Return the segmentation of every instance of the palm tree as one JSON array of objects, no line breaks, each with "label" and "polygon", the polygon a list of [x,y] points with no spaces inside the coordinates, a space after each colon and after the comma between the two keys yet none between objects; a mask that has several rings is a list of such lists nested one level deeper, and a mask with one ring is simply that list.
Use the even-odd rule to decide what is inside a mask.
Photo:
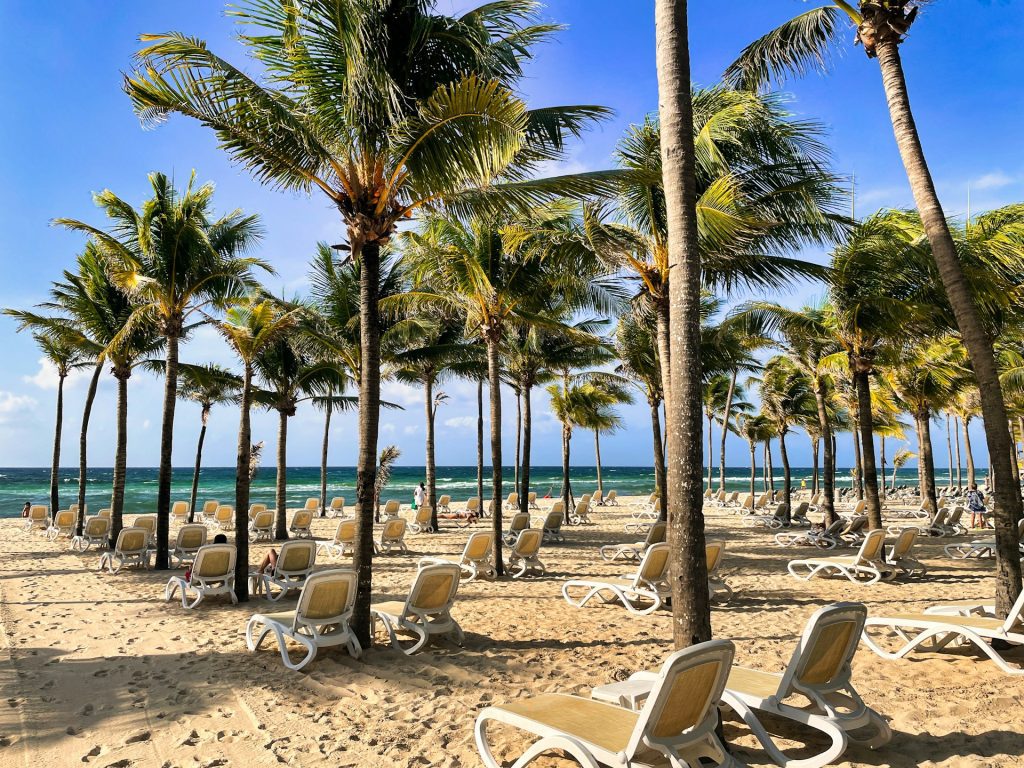
[{"label": "palm tree", "polygon": [[198,438],[190,498],[189,515],[189,523],[193,522],[197,499],[199,481],[202,463],[202,454],[210,415],[214,406],[224,404],[238,402],[238,393],[241,383],[239,377],[221,366],[214,364],[194,365],[180,364],[180,378],[179,397],[194,402],[201,407],[201,427]]},{"label": "palm tree", "polygon": [[148,176],[153,195],[139,211],[109,190],[95,196],[95,202],[115,224],[108,232],[74,219],[57,219],[55,223],[86,233],[94,240],[114,284],[130,296],[134,309],[124,327],[127,334],[140,322],[154,323],[166,344],[165,379],[157,495],[157,569],[167,569],[174,413],[177,393],[179,343],[187,331],[191,315],[209,306],[219,306],[253,286],[252,269],[257,266],[267,268],[261,261],[241,255],[260,239],[257,218],[235,211],[215,220],[211,214],[213,184],[195,185],[194,173],[182,193],[165,174],[155,173]]},{"label": "palm tree", "polygon": [[300,321],[302,310],[296,308],[287,310],[271,299],[263,298],[250,298],[236,303],[230,307],[221,321],[209,320],[243,363],[241,390],[238,396],[240,407],[240,422],[237,447],[235,495],[235,544],[237,553],[236,562],[235,592],[238,599],[243,602],[248,600],[248,516],[250,483],[255,474],[259,454],[251,443],[250,413],[253,400],[253,379],[259,354],[283,337]]},{"label": "palm tree", "polygon": [[[150,45],[139,52],[137,69],[124,83],[137,112],[147,122],[158,122],[174,111],[194,118],[216,131],[223,147],[260,181],[280,189],[323,192],[342,215],[352,259],[361,264],[360,338],[362,363],[357,484],[358,541],[355,564],[361,575],[353,625],[361,642],[369,643],[370,559],[372,500],[376,467],[380,385],[378,285],[381,252],[400,222],[425,205],[456,204],[460,194],[489,183],[504,172],[512,183],[470,197],[526,200],[545,193],[544,183],[523,181],[539,163],[559,157],[566,134],[576,134],[606,110],[594,107],[544,109],[530,112],[510,89],[520,76],[531,45],[555,30],[552,25],[531,25],[534,3],[523,0],[484,5],[456,17],[435,14],[432,0],[334,4],[302,0],[276,4],[250,0],[232,12],[252,31],[239,39],[267,69],[266,82],[258,82],[210,51],[203,42],[178,33],[143,37]],[[575,190],[585,192],[609,188],[594,177],[576,182]]]},{"label": "palm tree", "polygon": [[344,395],[345,385],[348,380],[341,365],[331,363],[328,357],[324,361],[333,368],[332,377],[341,384],[327,384],[327,393],[323,396],[311,398],[312,405],[324,411],[324,428],[321,446],[320,485],[320,517],[325,516],[327,507],[328,459],[332,415],[335,409],[340,409],[344,410],[357,408],[357,399]]},{"label": "palm tree", "polygon": [[928,166],[913,113],[899,48],[916,19],[923,0],[836,0],[787,22],[747,47],[725,75],[730,81],[745,88],[755,88],[789,72],[826,69],[831,59],[827,52],[845,33],[844,19],[857,28],[856,42],[863,45],[866,55],[879,61],[884,91],[897,144],[932,253],[978,384],[988,447],[995,479],[995,508],[1000,511],[996,534],[999,557],[996,602],[998,614],[1004,617],[1021,591],[1021,568],[1013,547],[1016,541],[1013,521],[1022,518],[1022,500],[1010,459],[1012,441],[1005,428],[1008,418],[991,337],[963,266]]},{"label": "palm tree", "polygon": [[980,409],[980,401],[976,387],[965,387],[960,393],[951,408],[952,412],[959,418],[965,456],[967,475],[967,484],[969,488],[976,483],[976,470],[969,430],[970,421],[977,415]]},{"label": "palm tree", "polygon": [[595,397],[583,402],[578,413],[578,423],[581,428],[589,429],[594,433],[595,449],[595,458],[598,492],[603,495],[602,470],[600,447],[600,433],[614,433],[621,427],[622,419],[615,413],[614,406],[620,404],[631,404],[633,400],[631,393],[620,384],[611,384],[605,379],[596,380],[593,385],[601,397]]},{"label": "palm tree", "polygon": [[895,453],[893,457],[893,466],[891,488],[895,492],[897,485],[897,472],[917,455],[905,448],[900,448]]},{"label": "palm tree", "polygon": [[756,491],[756,449],[759,444],[766,444],[777,435],[775,424],[767,416],[760,414],[755,415],[745,412],[738,412],[735,417],[736,433],[747,441],[750,454],[750,494],[754,495]]}]

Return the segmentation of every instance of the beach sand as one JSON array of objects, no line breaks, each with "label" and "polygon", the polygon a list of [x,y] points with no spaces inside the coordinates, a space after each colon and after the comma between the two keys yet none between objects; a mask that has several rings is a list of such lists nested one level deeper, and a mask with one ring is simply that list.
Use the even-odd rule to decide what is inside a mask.
[{"label": "beach sand", "polygon": [[[287,671],[272,643],[257,654],[247,652],[243,632],[248,616],[269,606],[260,598],[236,607],[218,597],[189,612],[161,598],[168,573],[124,571],[113,576],[96,572],[98,553],[72,554],[65,542],[51,543],[12,520],[0,522],[0,616],[3,650],[0,654],[0,766],[201,767],[282,764],[300,766],[480,766],[472,736],[478,709],[529,694],[557,691],[589,695],[589,688],[659,664],[671,647],[668,611],[642,618],[610,605],[569,606],[561,597],[561,584],[569,577],[624,575],[632,566],[602,562],[596,555],[599,544],[637,540],[622,531],[629,506],[595,510],[596,525],[566,529],[567,543],[542,547],[547,576],[495,583],[482,581],[462,585],[454,613],[467,634],[463,649],[443,642],[410,659],[381,643],[356,662],[341,649],[327,649],[301,673]],[[853,746],[845,753],[843,766],[1007,766],[1024,764],[1024,681],[1001,673],[994,664],[964,650],[917,654],[907,661],[884,661],[861,646],[854,663],[854,683],[869,705],[890,719],[894,740],[877,752]],[[729,605],[713,608],[714,635],[736,642],[738,664],[781,672],[809,616],[820,606],[839,599],[864,601],[872,614],[919,609],[943,600],[992,597],[992,561],[952,562],[942,555],[941,540],[927,541],[919,548],[930,570],[926,577],[864,587],[837,580],[797,581],[785,571],[786,558],[813,554],[773,547],[769,532],[742,527],[735,513],[707,509],[709,535],[729,542],[722,574],[737,593]],[[444,528],[442,534],[407,535],[412,553],[374,559],[374,599],[402,599],[421,555],[459,556],[468,531]],[[749,765],[771,764],[741,723],[726,722],[725,736]],[[507,758],[525,743],[511,730],[495,728],[497,753]],[[313,530],[320,539],[333,536],[336,520],[316,519]],[[800,739],[806,734],[780,723],[779,732]],[[252,547],[251,560],[255,564],[268,547]],[[553,757],[536,765],[576,765]],[[1020,648],[1007,657],[1024,665]],[[293,608],[295,599],[285,599],[277,610]],[[321,568],[339,562],[322,557]]]}]

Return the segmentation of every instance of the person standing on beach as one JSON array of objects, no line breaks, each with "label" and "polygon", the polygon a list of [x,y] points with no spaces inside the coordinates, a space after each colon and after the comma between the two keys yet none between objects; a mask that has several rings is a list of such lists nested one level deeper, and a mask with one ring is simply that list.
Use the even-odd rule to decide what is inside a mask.
[{"label": "person standing on beach", "polygon": [[26,519],[29,515],[31,507],[31,502],[26,501],[22,510],[21,516]]},{"label": "person standing on beach", "polygon": [[413,509],[416,510],[422,505],[425,497],[425,485],[422,481],[415,489],[414,492]]},{"label": "person standing on beach", "polygon": [[967,507],[971,514],[971,528],[985,528],[987,510],[984,503],[984,495],[978,489],[976,483],[972,483],[970,489],[967,494]]}]

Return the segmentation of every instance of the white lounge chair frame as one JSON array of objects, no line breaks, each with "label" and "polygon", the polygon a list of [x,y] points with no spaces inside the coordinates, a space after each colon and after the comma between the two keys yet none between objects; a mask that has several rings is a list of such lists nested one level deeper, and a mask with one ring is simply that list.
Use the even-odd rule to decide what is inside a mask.
[{"label": "white lounge chair frame", "polygon": [[513,571],[512,578],[519,578],[530,573],[543,576],[546,572],[546,568],[538,556],[540,547],[543,541],[543,532],[536,529],[526,528],[520,532],[511,548],[507,565],[509,570]]},{"label": "white lounge chair frame", "polygon": [[109,537],[111,521],[105,517],[95,516],[85,519],[82,536],[76,535],[71,542],[71,549],[78,552],[85,552],[93,545],[105,549],[109,544]]},{"label": "white lounge chair frame", "polygon": [[[461,647],[464,639],[463,631],[451,613],[461,576],[461,567],[454,563],[436,563],[427,565],[418,570],[405,603],[391,602],[371,605],[371,616],[374,622],[380,621],[388,633],[392,647],[410,656],[422,649],[433,636],[448,636]],[[416,639],[410,647],[402,647],[398,634],[410,634]]]},{"label": "white lounge chair frame", "polygon": [[105,552],[101,557],[99,563],[99,570],[106,568],[112,574],[118,573],[123,566],[134,565],[145,568],[149,566],[149,533],[146,529],[132,526],[123,528],[119,533],[113,551]]},{"label": "white lounge chair frame", "polygon": [[[268,599],[276,602],[283,598],[289,591],[301,589],[314,570],[317,549],[315,541],[305,539],[296,539],[283,542],[272,572],[250,572],[250,581],[253,591],[257,594],[263,592]],[[279,591],[275,594],[272,587],[276,587]]]},{"label": "white lounge chair frame", "polygon": [[[195,555],[189,579],[175,576],[169,579],[165,588],[164,599],[169,602],[179,590],[183,609],[193,609],[207,597],[219,595],[229,595],[233,605],[238,603],[235,591],[235,575],[236,547],[230,544],[210,544],[202,546]],[[189,591],[197,593],[194,598],[189,598]]]},{"label": "white lounge chair frame", "polygon": [[206,545],[208,532],[205,525],[195,523],[183,525],[178,531],[174,547],[169,551],[169,557],[172,566],[180,566],[193,561],[202,547]]},{"label": "white lounge chair frame", "polygon": [[[562,593],[565,600],[574,607],[583,607],[595,597],[606,603],[620,603],[633,615],[648,615],[656,611],[670,600],[671,590],[667,581],[669,546],[663,542],[649,546],[636,572],[629,577],[612,580],[582,579],[569,580],[563,584]],[[581,588],[587,590],[580,599],[573,597],[569,592]]]},{"label": "white lounge chair frame", "polygon": [[352,519],[341,519],[338,524],[333,541],[322,541],[317,544],[318,552],[324,552],[332,556],[341,557],[353,554],[355,547],[356,521]]},{"label": "white lounge chair frame", "polygon": [[378,539],[374,541],[374,551],[378,554],[390,554],[395,548],[403,553],[408,553],[408,548],[404,541],[405,534],[407,529],[407,521],[403,518],[395,518],[386,519]]},{"label": "white lounge chair frame", "polygon": [[801,559],[790,561],[787,566],[790,574],[799,579],[806,580],[819,576],[843,575],[853,583],[869,585],[875,584],[893,570],[884,563],[882,552],[886,532],[879,529],[868,533],[857,554],[851,557],[838,556]]},{"label": "white lounge chair frame", "polygon": [[[467,582],[475,580],[478,576],[492,579],[496,577],[496,571],[493,560],[493,531],[478,531],[470,534],[460,559],[456,564],[461,568],[463,581]],[[425,557],[418,560],[418,567],[422,568],[429,565],[449,563],[454,562],[443,558]]]},{"label": "white lounge chair frame", "polygon": [[434,530],[432,523],[433,510],[431,506],[427,504],[422,504],[415,510],[413,519],[408,526],[414,533],[433,532]]},{"label": "white lounge chair frame", "polygon": [[272,541],[274,537],[274,525],[275,523],[274,512],[266,509],[263,509],[256,512],[255,516],[251,519],[249,527],[249,540],[254,543],[262,541]]},{"label": "white lounge chair frame", "polygon": [[76,524],[76,511],[70,510],[59,510],[46,530],[45,535],[49,541],[54,541],[62,535],[69,538],[73,537]]},{"label": "white lounge chair frame", "polygon": [[510,518],[509,527],[503,535],[503,539],[505,543],[510,545],[514,544],[521,531],[529,529],[531,524],[530,517],[528,513],[517,512]]},{"label": "white lounge chair frame", "polygon": [[780,546],[816,546],[822,549],[834,549],[840,542],[840,534],[848,522],[841,518],[837,518],[832,524],[823,530],[812,529],[796,532],[786,531],[775,533],[775,541]]},{"label": "white lounge chair frame", "polygon": [[294,511],[289,528],[290,533],[299,538],[312,538],[311,526],[314,515],[314,511],[307,508]]},{"label": "white lounge chair frame", "polygon": [[599,551],[602,558],[607,561],[613,561],[619,559],[640,561],[651,545],[664,542],[667,534],[667,523],[662,520],[651,525],[644,541],[632,544],[610,545],[601,546]]}]

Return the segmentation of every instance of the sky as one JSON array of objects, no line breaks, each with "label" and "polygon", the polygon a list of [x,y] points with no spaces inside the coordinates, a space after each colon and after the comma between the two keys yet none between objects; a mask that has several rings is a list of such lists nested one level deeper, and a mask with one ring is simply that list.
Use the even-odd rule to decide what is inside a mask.
[{"label": "sky", "polygon": [[[83,238],[49,225],[55,216],[104,223],[91,195],[108,188],[137,205],[146,198],[148,172],[164,171],[184,185],[191,173],[216,184],[216,209],[259,213],[266,235],[257,254],[271,262],[277,274],[266,281],[270,289],[290,295],[306,291],[307,264],[318,241],[338,242],[344,230],[324,197],[269,191],[227,160],[209,130],[181,117],[153,130],[143,130],[121,88],[122,73],[130,68],[140,34],[174,30],[205,39],[214,51],[244,68],[255,69],[234,37],[235,27],[217,0],[141,3],[65,0],[58,6],[0,0],[0,25],[9,32],[0,51],[0,103],[6,104],[0,137],[0,307],[27,308],[45,299],[50,282],[73,265]],[[935,181],[948,214],[964,216],[969,192],[975,212],[1024,199],[1024,79],[1019,30],[1024,27],[1024,3],[1007,0],[939,0],[925,8],[902,49],[913,105]],[[530,105],[597,104],[613,108],[616,115],[583,137],[558,171],[579,171],[609,167],[614,146],[626,127],[657,109],[653,11],[651,0],[549,0],[541,14],[566,28],[538,50],[520,89]],[[877,64],[847,43],[828,74],[785,83],[792,113],[824,125],[837,172],[855,180],[857,214],[913,203],[889,124]],[[10,318],[0,317],[0,467],[47,466],[52,448],[56,376]],[[692,76],[696,84],[712,85],[744,45],[779,23],[811,7],[801,0],[690,0]],[[438,415],[438,463],[448,465],[475,464],[475,386],[451,380],[441,386],[450,396]],[[161,381],[138,371],[129,382],[129,465],[152,466],[158,464]],[[415,387],[389,383],[383,397],[406,408],[382,414],[381,442],[401,445],[404,465],[423,464],[423,394]],[[624,428],[601,443],[606,465],[649,465],[650,435],[646,404],[623,408]],[[89,463],[110,467],[114,449],[115,381],[106,373],[97,396],[90,435]],[[297,466],[318,464],[323,417],[307,405],[289,423],[289,463]],[[227,407],[215,410],[206,443],[206,465],[233,465],[237,412]],[[73,374],[66,386],[63,466],[77,463],[77,433],[88,373]],[[560,463],[559,430],[539,393],[535,401],[534,462],[540,465]],[[198,408],[179,402],[175,430],[174,465],[190,464],[199,425]],[[234,364],[231,354],[209,329],[200,330],[182,347],[182,361]],[[356,416],[335,417],[330,455],[331,465],[353,465],[356,457]],[[254,414],[253,440],[265,440],[269,456],[276,438],[276,414]],[[765,296],[796,306],[821,296],[821,286],[798,284],[783,294]],[[747,462],[746,445],[731,436],[726,454],[730,466]],[[809,442],[791,439],[792,464],[810,465]],[[504,398],[507,454],[514,439],[514,399]],[[592,440],[579,436],[574,463],[593,464]],[[852,464],[849,436],[840,436],[839,465]],[[467,8],[463,0],[438,0],[442,10]],[[813,251],[806,256],[824,262],[827,254]],[[938,464],[946,452],[936,437]],[[974,443],[984,461],[980,430]]]}]

